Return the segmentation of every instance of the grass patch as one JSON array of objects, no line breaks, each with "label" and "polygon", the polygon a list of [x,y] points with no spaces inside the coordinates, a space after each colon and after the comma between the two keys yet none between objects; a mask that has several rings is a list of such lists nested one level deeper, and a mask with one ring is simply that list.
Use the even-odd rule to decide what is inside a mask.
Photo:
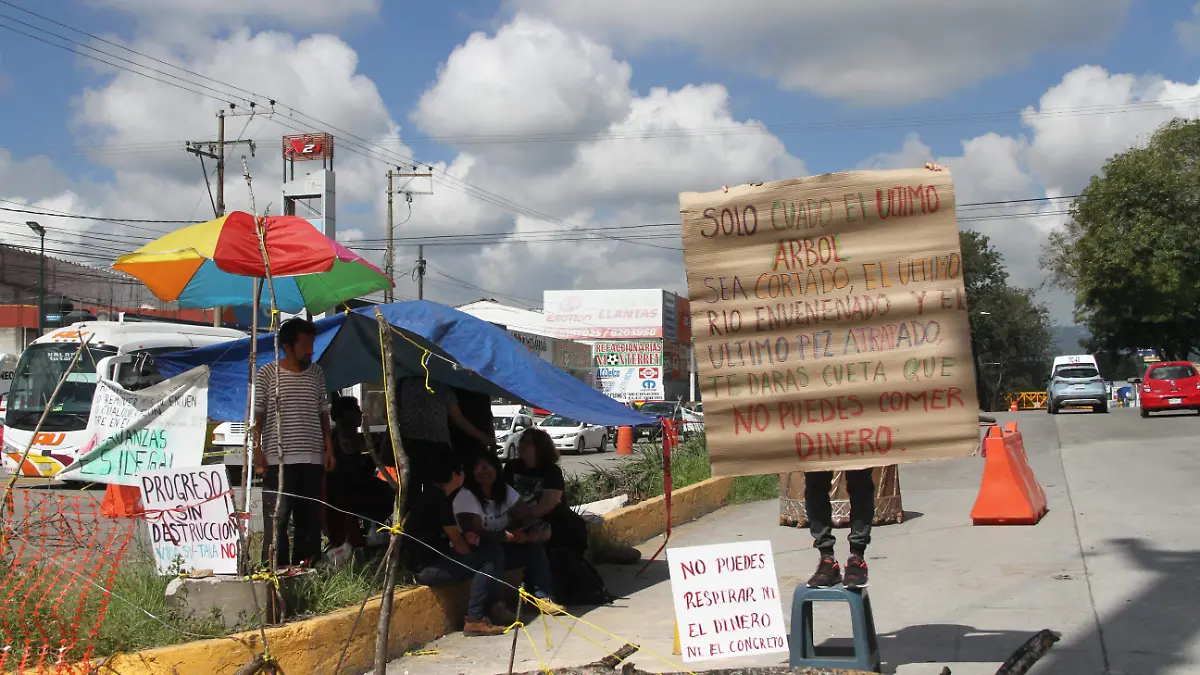
[{"label": "grass patch", "polygon": [[[147,551],[134,550],[122,561],[114,578],[106,613],[96,632],[92,655],[98,657],[178,644],[198,639],[228,635],[231,629],[216,614],[206,617],[186,617],[167,605],[164,592],[173,577],[159,575],[152,557]],[[61,640],[85,642],[91,630],[90,621],[100,613],[101,594],[98,588],[89,586],[77,633],[72,627],[73,616],[54,617],[46,606],[58,598],[58,589],[42,604],[35,590],[26,606],[14,608],[0,625],[0,638],[21,652],[27,639],[34,662],[43,640],[56,648]],[[296,593],[304,611],[291,620],[297,620],[356,605],[381,592],[381,580],[376,574],[382,552],[364,565],[318,569],[297,582]],[[85,587],[72,584],[63,604],[73,609]],[[69,660],[81,659],[84,651],[77,647],[66,654]],[[0,562],[0,578],[4,577],[4,563]]]},{"label": "grass patch", "polygon": [[[94,647],[95,655],[102,656],[176,644],[196,639],[186,633],[208,636],[221,636],[228,633],[222,621],[216,616],[197,619],[182,616],[165,605],[165,590],[172,578],[159,575],[151,555],[142,551],[134,551],[122,562],[115,576],[108,608],[99,629]],[[162,620],[156,621],[147,612]]]},{"label": "grass patch", "polygon": [[[594,466],[587,472],[568,479],[566,489],[568,504],[577,505],[610,498],[623,494],[629,495],[629,503],[633,504],[664,494],[664,465],[661,445],[638,445],[634,451],[634,455],[610,468]],[[672,488],[676,490],[711,478],[711,469],[704,434],[697,434],[684,439],[671,455]],[[731,503],[742,503],[777,498],[779,493],[779,479],[775,475],[736,477],[731,487],[729,498]]]}]

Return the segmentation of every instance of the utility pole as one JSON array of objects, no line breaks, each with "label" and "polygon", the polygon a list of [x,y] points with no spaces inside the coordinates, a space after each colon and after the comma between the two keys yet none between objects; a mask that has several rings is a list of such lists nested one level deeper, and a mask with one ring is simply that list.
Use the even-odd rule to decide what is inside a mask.
[{"label": "utility pole", "polygon": [[[408,172],[399,166],[394,170],[388,170],[387,228],[387,242],[385,264],[385,274],[394,281],[394,232],[393,195],[400,193],[404,195],[409,208],[408,215],[401,224],[411,218],[412,210],[413,194],[432,194],[432,166],[427,166],[424,172],[420,172],[414,164]],[[418,298],[423,299],[423,282],[425,271],[423,245],[418,248],[418,264],[416,269],[418,288]],[[413,184],[416,179],[427,179],[430,187],[422,189],[414,189]],[[390,303],[393,299],[393,289],[388,289],[385,293],[385,302]],[[393,179],[405,179],[399,187],[395,186]]]},{"label": "utility pole", "polygon": [[[255,151],[255,144],[252,139],[227,141],[225,137],[225,128],[226,112],[222,109],[217,112],[218,125],[216,141],[189,142],[185,143],[185,151],[199,157],[206,182],[208,184],[208,173],[203,159],[208,158],[216,161],[216,180],[215,199],[213,203],[214,217],[218,218],[225,215],[224,184],[225,162],[225,145],[248,145],[252,156]],[[222,307],[214,307],[213,326],[219,328],[222,324]],[[254,116],[253,103],[248,113],[236,113],[234,104],[230,104],[231,111],[228,116]],[[210,198],[212,197],[210,186]]]},{"label": "utility pole", "polygon": [[423,244],[418,245],[418,256],[416,272],[417,276],[418,292],[418,299],[423,299],[424,280],[426,268],[426,262],[423,255]]},{"label": "utility pole", "polygon": [[[394,282],[394,228],[393,199],[395,192],[393,178],[407,175],[402,173],[399,166],[394,170],[389,170],[387,174],[387,214],[386,235],[387,241],[385,259],[385,275]],[[391,304],[394,299],[393,289],[388,287],[385,291],[385,304]],[[411,194],[406,193],[407,200],[411,205]]]},{"label": "utility pole", "polygon": [[[394,228],[393,205],[393,173],[390,169],[387,174],[387,212],[386,235],[387,241],[385,259],[385,276],[394,283],[394,261],[393,234]],[[391,304],[393,300],[393,289],[389,287],[384,292],[384,304]]]}]

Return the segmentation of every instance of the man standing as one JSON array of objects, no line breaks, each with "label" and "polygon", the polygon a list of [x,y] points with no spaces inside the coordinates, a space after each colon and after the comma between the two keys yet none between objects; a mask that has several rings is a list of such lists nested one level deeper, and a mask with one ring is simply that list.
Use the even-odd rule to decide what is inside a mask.
[{"label": "man standing", "polygon": [[850,533],[848,538],[850,555],[847,560],[844,575],[835,556],[834,548],[836,540],[833,534],[833,518],[830,492],[834,475],[833,471],[811,472],[805,473],[805,507],[811,534],[821,557],[816,571],[806,584],[811,588],[822,588],[834,586],[840,582],[848,589],[866,588],[868,584],[868,570],[864,560],[866,547],[870,544],[874,512],[874,486],[872,469],[845,471],[845,477],[850,503]]},{"label": "man standing", "polygon": [[[335,468],[330,419],[327,410],[327,395],[322,368],[312,363],[316,330],[314,323],[295,317],[283,323],[277,333],[284,357],[259,369],[255,382],[255,470],[263,479],[264,526],[263,561],[269,560],[269,545],[275,536],[276,566],[297,565],[312,561],[321,554],[320,502],[324,472]],[[288,522],[293,526],[295,542],[289,553]],[[278,534],[274,530],[276,508],[281,509]],[[280,464],[284,465],[282,489],[279,482]]]},{"label": "man standing", "polygon": [[417,497],[429,484],[429,467],[434,458],[440,456],[455,456],[450,429],[450,424],[486,448],[495,447],[494,433],[490,429],[477,429],[465,416],[451,387],[445,384],[429,381],[424,377],[405,377],[398,381],[398,423],[403,449],[409,460],[409,480],[404,487],[403,508],[406,514]]}]

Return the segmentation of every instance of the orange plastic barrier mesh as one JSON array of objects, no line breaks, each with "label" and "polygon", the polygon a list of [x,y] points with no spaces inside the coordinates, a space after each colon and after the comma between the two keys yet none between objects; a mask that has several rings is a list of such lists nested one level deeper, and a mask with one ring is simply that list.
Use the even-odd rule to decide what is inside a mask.
[{"label": "orange plastic barrier mesh", "polygon": [[0,556],[0,673],[62,674],[74,672],[70,664],[88,661],[110,601],[109,591],[140,520],[135,518],[116,520],[100,516],[99,494],[42,489],[34,490],[14,489],[5,517]]},{"label": "orange plastic barrier mesh", "polygon": [[1046,496],[1029,465],[1022,438],[1015,422],[1010,422],[1002,428],[994,425],[984,439],[985,467],[979,493],[970,514],[974,525],[1033,525],[1038,523],[1048,510]]}]

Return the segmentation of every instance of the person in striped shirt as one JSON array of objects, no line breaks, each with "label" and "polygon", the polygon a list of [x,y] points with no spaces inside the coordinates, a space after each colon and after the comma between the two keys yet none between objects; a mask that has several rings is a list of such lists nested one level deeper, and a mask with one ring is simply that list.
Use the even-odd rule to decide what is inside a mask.
[{"label": "person in striped shirt", "polygon": [[[262,561],[269,560],[268,550],[274,530],[276,508],[281,509],[277,539],[275,566],[300,565],[313,562],[321,553],[320,501],[325,470],[334,470],[336,463],[333,446],[324,373],[320,366],[313,363],[316,328],[312,322],[297,317],[284,322],[277,333],[284,357],[260,368],[256,375],[254,405],[255,470],[263,479],[264,538]],[[295,546],[290,548],[287,534],[289,521],[293,527]],[[284,468],[282,490],[279,481],[281,463]]]}]

